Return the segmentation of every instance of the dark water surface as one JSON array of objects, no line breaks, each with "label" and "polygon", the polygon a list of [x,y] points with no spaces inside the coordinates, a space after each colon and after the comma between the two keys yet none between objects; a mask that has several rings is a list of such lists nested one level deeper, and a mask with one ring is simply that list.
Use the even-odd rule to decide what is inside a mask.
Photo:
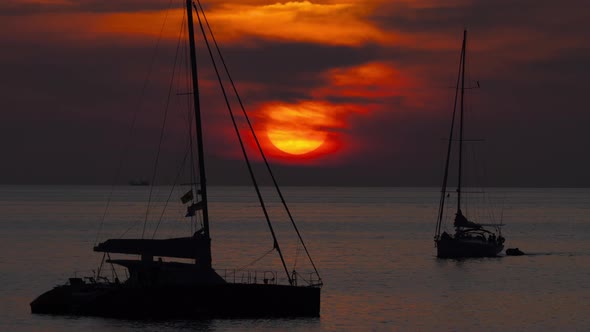
[{"label": "dark water surface", "polygon": [[[97,318],[30,315],[29,301],[73,275],[92,274],[102,257],[92,251],[111,187],[41,186],[0,186],[0,331],[108,331],[253,330],[282,329],[307,331],[311,330],[444,331],[537,331],[544,330],[589,331],[590,325],[590,189],[493,189],[490,195],[498,197],[496,213],[505,224],[506,247],[517,247],[531,255],[490,259],[452,260],[436,260],[432,239],[438,206],[437,188],[284,188],[285,195],[323,278],[321,317],[312,319],[284,319],[181,321],[133,321]],[[214,266],[219,270],[240,268],[281,270],[275,252],[264,256],[273,245],[251,187],[213,187],[210,192]],[[140,237],[145,218],[148,187],[121,187],[116,190],[99,238],[119,237],[128,229],[126,237]],[[269,205],[272,214],[277,216],[277,232],[290,269],[294,266],[299,270],[308,267],[274,198]],[[178,217],[185,211],[177,203],[176,192],[155,237],[186,236],[194,230],[188,222]],[[153,199],[155,205],[148,216],[145,235],[151,238],[170,188],[158,187]]]}]

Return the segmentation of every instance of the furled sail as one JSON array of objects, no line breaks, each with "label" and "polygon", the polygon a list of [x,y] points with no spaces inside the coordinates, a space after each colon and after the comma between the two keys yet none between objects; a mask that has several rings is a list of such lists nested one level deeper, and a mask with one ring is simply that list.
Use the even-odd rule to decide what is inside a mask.
[{"label": "furled sail", "polygon": [[454,225],[456,227],[475,228],[479,229],[482,226],[478,224],[477,223],[469,221],[462,213],[463,212],[459,209],[457,213],[455,218]]},{"label": "furled sail", "polygon": [[210,250],[210,239],[196,232],[195,236],[178,238],[164,239],[110,239],[95,246],[93,251],[100,252],[127,254],[134,254],[141,255],[145,257],[152,257],[156,256],[182,258],[196,259],[198,261],[206,258]]}]

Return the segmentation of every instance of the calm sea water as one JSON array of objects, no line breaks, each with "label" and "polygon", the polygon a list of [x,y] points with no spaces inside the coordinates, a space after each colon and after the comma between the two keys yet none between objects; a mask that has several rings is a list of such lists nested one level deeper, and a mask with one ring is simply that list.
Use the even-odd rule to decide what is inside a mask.
[{"label": "calm sea water", "polygon": [[[111,187],[0,186],[0,331],[104,331],[259,330],[276,329],[310,331],[316,330],[439,331],[538,331],[543,330],[590,331],[590,189],[494,189],[489,196],[496,197],[497,216],[502,218],[507,247],[517,247],[530,254],[526,256],[463,260],[436,260],[432,239],[438,200],[437,188],[284,188],[284,193],[323,278],[321,318],[308,319],[214,320],[196,322],[188,321],[135,321],[79,317],[58,317],[30,314],[29,301],[73,275],[91,274],[98,266],[101,256],[92,250]],[[281,270],[275,252],[265,255],[273,245],[251,187],[213,187],[210,191],[214,266],[219,270],[240,268]],[[99,240],[114,237],[140,235],[146,215],[147,187],[120,187],[115,190]],[[275,198],[269,204],[270,213],[277,216],[277,231],[289,268],[306,269],[306,264]],[[185,236],[192,231],[190,223],[177,217],[183,213],[182,207],[175,207],[179,192],[174,192],[174,200],[165,211],[156,237]],[[154,205],[147,217],[146,236],[151,238],[170,188],[159,187],[154,194]]]}]

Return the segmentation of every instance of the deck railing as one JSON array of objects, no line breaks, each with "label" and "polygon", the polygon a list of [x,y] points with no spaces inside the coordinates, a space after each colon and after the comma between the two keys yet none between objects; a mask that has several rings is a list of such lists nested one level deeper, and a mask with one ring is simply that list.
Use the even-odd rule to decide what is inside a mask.
[{"label": "deck railing", "polygon": [[[289,279],[283,274],[276,271],[266,270],[261,271],[255,270],[231,269],[216,269],[217,273],[227,282],[237,284],[259,284],[282,285],[289,285]],[[99,277],[96,270],[80,271],[75,271],[73,277],[82,279],[90,283],[114,283],[123,282],[129,278],[128,272],[126,268],[117,268],[113,267],[113,270],[103,271]],[[304,273],[300,273],[293,270],[290,276],[294,286],[311,287],[320,287],[323,285],[322,281],[316,273],[312,272]]]},{"label": "deck railing", "polygon": [[[284,285],[289,285],[289,281],[287,277],[279,277],[279,274],[275,271],[237,270],[239,269],[222,269],[218,271],[220,276],[222,276],[225,281],[229,283],[244,284],[261,284]],[[322,280],[313,272],[303,275],[293,270],[291,277],[294,286],[301,286],[322,287]]]}]

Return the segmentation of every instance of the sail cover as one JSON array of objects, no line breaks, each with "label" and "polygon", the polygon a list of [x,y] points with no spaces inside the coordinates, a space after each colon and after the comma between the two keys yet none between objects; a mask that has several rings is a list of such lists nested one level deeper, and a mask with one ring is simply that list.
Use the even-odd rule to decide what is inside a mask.
[{"label": "sail cover", "polygon": [[459,209],[457,213],[455,218],[454,225],[455,227],[476,228],[481,228],[481,225],[478,224],[474,222],[469,221],[462,213],[463,212]]},{"label": "sail cover", "polygon": [[199,260],[207,256],[210,251],[210,240],[204,236],[197,234],[195,236],[189,237],[166,239],[110,239],[95,246],[93,251],[102,252],[128,254],[135,254],[145,256],[157,256],[195,259]]}]

